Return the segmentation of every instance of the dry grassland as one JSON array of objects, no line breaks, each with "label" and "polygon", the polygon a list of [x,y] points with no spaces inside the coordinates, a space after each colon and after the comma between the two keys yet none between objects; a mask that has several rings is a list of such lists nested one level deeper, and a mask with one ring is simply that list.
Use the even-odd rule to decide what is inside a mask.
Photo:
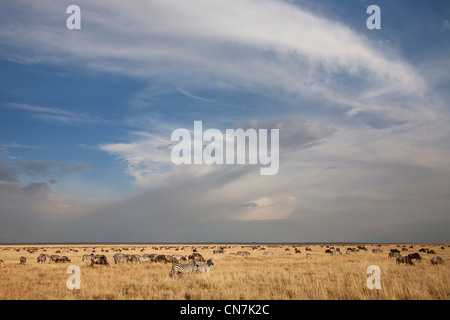
[{"label": "dry grassland", "polygon": [[[414,245],[413,249],[406,245],[409,251],[401,254],[419,252],[420,248],[425,247],[435,250],[436,254],[419,253],[424,259],[412,266],[398,264],[387,256],[390,248],[402,249],[397,245],[366,245],[367,250],[351,255],[345,254],[347,248],[355,245],[338,245],[344,255],[325,254],[326,245],[310,245],[311,251],[305,251],[305,245],[296,246],[302,253],[295,253],[292,245],[260,245],[252,251],[251,246],[225,245],[225,254],[212,254],[220,245],[106,245],[56,245],[0,246],[0,260],[4,261],[5,267],[0,269],[0,299],[5,300],[25,299],[30,300],[80,299],[84,300],[117,299],[200,300],[204,299],[221,300],[239,299],[254,300],[301,300],[306,299],[323,300],[350,299],[354,300],[377,299],[439,299],[448,300],[450,296],[450,245]],[[113,249],[128,248],[124,253],[141,255],[148,253],[190,255],[194,247],[207,259],[213,256],[215,263],[209,275],[205,274],[184,275],[174,279],[170,275],[171,263],[139,263],[114,264]],[[378,265],[381,271],[381,289],[369,290],[366,285],[367,277],[366,270],[369,265]],[[69,290],[66,285],[69,276],[66,272],[68,265],[78,265],[81,270],[81,290]],[[54,254],[58,250],[71,259],[70,263],[37,263],[37,256],[41,253]],[[107,256],[110,266],[89,267],[90,262],[81,260],[84,254],[89,254],[93,251]],[[429,258],[439,256],[445,260],[445,265],[432,265]],[[232,255],[238,251],[250,251],[250,257]],[[19,265],[20,256],[27,257],[27,265]],[[373,248],[380,248],[383,253],[372,253]],[[264,250],[273,252],[272,256],[263,255]],[[306,259],[306,253],[312,254],[312,259]],[[37,248],[37,252],[27,252],[32,248]]]}]

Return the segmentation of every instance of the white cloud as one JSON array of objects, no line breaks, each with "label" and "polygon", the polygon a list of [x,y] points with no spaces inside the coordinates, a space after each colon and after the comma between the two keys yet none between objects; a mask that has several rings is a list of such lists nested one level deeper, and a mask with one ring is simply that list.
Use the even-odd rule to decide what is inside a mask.
[{"label": "white cloud", "polygon": [[[60,6],[51,1],[33,3],[17,1],[13,6],[22,16],[22,25],[5,15],[0,26],[0,38],[6,47],[14,51],[14,55],[5,50],[2,57],[23,62],[81,63],[86,67],[111,72],[118,72],[141,77],[164,78],[176,87],[206,85],[214,79],[236,86],[251,88],[260,87],[280,88],[286,91],[307,97],[334,103],[347,110],[363,110],[398,119],[405,109],[416,112],[410,105],[398,105],[399,112],[393,112],[394,107],[385,104],[387,96],[408,97],[412,100],[421,100],[427,89],[424,80],[412,67],[393,54],[387,54],[341,23],[315,15],[296,6],[282,1],[268,0],[255,1],[247,0],[213,1],[209,0],[175,1],[156,0],[151,2],[135,1],[132,6],[121,1],[82,1],[78,3],[82,10],[82,30],[70,32],[61,23]],[[20,54],[12,49],[18,47],[22,49]],[[31,10],[29,6],[39,6],[37,10]],[[33,12],[34,16],[29,16],[28,12]],[[346,85],[350,81],[356,85]]]},{"label": "white cloud", "polygon": [[3,106],[5,107],[17,110],[21,110],[29,112],[37,119],[44,121],[61,123],[66,124],[100,123],[102,121],[99,119],[95,119],[90,116],[85,114],[62,110],[62,109],[47,107],[37,106],[28,104],[18,103],[8,103]]}]

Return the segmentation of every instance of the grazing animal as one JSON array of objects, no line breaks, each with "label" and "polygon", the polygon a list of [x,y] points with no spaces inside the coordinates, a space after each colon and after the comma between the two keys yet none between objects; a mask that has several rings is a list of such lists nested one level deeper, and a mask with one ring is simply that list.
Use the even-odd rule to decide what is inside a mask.
[{"label": "grazing animal", "polygon": [[117,253],[113,256],[115,264],[120,263],[125,263],[129,261],[129,255],[121,253]]},{"label": "grazing animal", "polygon": [[326,253],[332,254],[332,251],[330,249],[326,249],[325,252]]},{"label": "grazing animal", "polygon": [[334,251],[332,251],[332,255],[342,255],[342,253],[338,250]]},{"label": "grazing animal", "polygon": [[380,249],[372,249],[372,253],[380,253],[383,251]]},{"label": "grazing animal", "polygon": [[198,269],[198,263],[194,260],[190,262],[192,263],[187,264],[183,264],[175,263],[172,265],[172,277],[174,277],[175,278],[178,273],[183,274],[191,274],[197,271]]},{"label": "grazing animal", "polygon": [[20,264],[21,264],[25,265],[26,263],[26,257],[22,256],[20,258]]},{"label": "grazing animal", "polygon": [[243,256],[250,255],[250,252],[246,251],[239,251],[235,254]]},{"label": "grazing animal", "polygon": [[209,274],[210,268],[213,264],[214,266],[214,262],[213,258],[211,258],[205,263],[207,264],[198,264],[197,271],[200,272],[207,272],[205,273]]},{"label": "grazing animal", "polygon": [[61,256],[63,257],[59,257],[56,261],[57,262],[63,262],[61,263],[69,262],[70,264],[71,260],[66,256]]},{"label": "grazing animal", "polygon": [[4,263],[3,260],[0,260],[0,267],[3,267],[4,269],[5,265]]},{"label": "grazing animal", "polygon": [[267,251],[262,254],[264,255],[273,255],[273,252],[272,252]]},{"label": "grazing animal", "polygon": [[167,262],[166,257],[165,255],[157,255],[155,259],[156,262]]},{"label": "grazing animal", "polygon": [[311,259],[312,257],[312,255],[310,254],[306,254],[306,259]]},{"label": "grazing animal", "polygon": [[396,261],[397,261],[397,264],[403,263],[411,265],[413,265],[413,263],[410,257],[408,256],[404,256],[402,257],[398,257]]},{"label": "grazing animal", "polygon": [[412,253],[414,254],[409,254],[408,256],[411,260],[414,259],[418,261],[421,261],[422,259],[422,258],[419,253]]},{"label": "grazing animal", "polygon": [[175,255],[175,254],[171,256],[178,260],[177,262],[180,261],[185,261],[187,260],[185,256],[181,255]]},{"label": "grazing animal", "polygon": [[191,255],[189,255],[188,260],[191,260],[192,259],[197,261],[204,262],[206,261],[200,253],[196,252],[195,252]]},{"label": "grazing animal", "polygon": [[390,252],[388,255],[389,258],[395,258],[402,257],[402,255],[398,252]]},{"label": "grazing animal", "polygon": [[139,263],[147,262],[151,262],[151,258],[149,257],[141,256],[143,257],[139,257],[138,260]]},{"label": "grazing animal", "polygon": [[58,255],[51,255],[50,257],[50,261],[57,262],[57,261],[59,257]]},{"label": "grazing animal", "polygon": [[106,256],[98,254],[97,254],[91,259],[91,263],[90,266],[93,267],[95,263],[96,264],[97,264],[109,266],[109,264],[107,260]]},{"label": "grazing animal", "polygon": [[444,264],[444,260],[439,256],[435,257],[434,257],[430,259],[432,265],[443,264]]},{"label": "grazing animal", "polygon": [[91,261],[94,256],[95,255],[91,253],[90,255],[83,255],[82,260],[83,261],[87,261],[85,260]]}]

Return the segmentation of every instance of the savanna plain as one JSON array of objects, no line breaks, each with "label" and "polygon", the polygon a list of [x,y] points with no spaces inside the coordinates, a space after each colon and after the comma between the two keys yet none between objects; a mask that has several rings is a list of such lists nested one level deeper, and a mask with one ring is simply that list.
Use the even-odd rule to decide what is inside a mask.
[{"label": "savanna plain", "polygon": [[[449,265],[450,244],[319,244],[311,245],[289,244],[142,244],[37,244],[33,245],[0,245],[0,259],[4,264],[0,269],[0,300],[64,300],[68,299],[85,300],[204,300],[364,300],[448,300],[450,296],[450,269]],[[189,257],[195,250],[207,260],[212,257],[214,261],[209,273],[186,274],[175,277],[171,276],[172,262],[139,262],[114,263],[113,255],[119,251],[131,255],[180,255]],[[367,280],[371,275],[365,272],[370,265],[379,266],[381,289],[368,289]],[[68,289],[67,281],[71,274],[66,273],[69,265],[79,266],[81,289]],[[414,260],[413,264],[397,263],[396,259],[388,256],[391,249],[397,249],[403,256],[419,252],[422,260]],[[82,261],[83,256],[91,253],[105,255],[110,265],[91,265],[91,261]],[[71,262],[37,262],[37,257],[41,254],[67,256]],[[432,264],[430,258],[442,257],[443,264]],[[342,254],[329,254],[326,250],[335,251],[339,248]],[[249,255],[238,255],[238,251],[248,251]],[[19,263],[21,256],[26,258],[26,264]],[[347,254],[349,247],[356,251]],[[263,252],[273,253],[268,255]]]}]

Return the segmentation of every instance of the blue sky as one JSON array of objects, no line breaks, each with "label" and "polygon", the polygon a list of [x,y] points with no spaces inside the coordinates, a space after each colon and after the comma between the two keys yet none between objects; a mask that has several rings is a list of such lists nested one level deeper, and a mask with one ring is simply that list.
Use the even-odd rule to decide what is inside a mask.
[{"label": "blue sky", "polygon": [[[246,0],[224,1],[135,1],[132,6],[122,1],[81,1],[81,30],[66,29],[68,1],[47,0],[38,2],[0,0],[0,242],[67,241],[367,241],[448,242],[450,195],[448,104],[450,80],[450,6],[448,1],[308,1]],[[280,172],[275,176],[261,177],[255,166],[175,166],[170,162],[171,132],[177,128],[192,129],[194,120],[202,120],[205,128],[259,127],[280,129]],[[366,29],[367,7],[374,4],[381,8],[381,30]]]}]

